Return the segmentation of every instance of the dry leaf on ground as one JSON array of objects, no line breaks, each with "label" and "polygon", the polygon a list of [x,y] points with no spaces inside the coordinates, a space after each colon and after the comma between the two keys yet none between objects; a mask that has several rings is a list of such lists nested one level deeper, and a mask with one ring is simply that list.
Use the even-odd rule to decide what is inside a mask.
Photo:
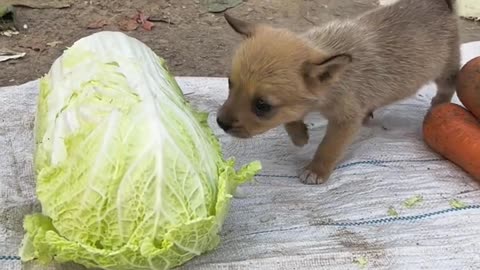
[{"label": "dry leaf on ground", "polygon": [[126,17],[122,19],[121,19],[117,24],[121,31],[131,31],[136,30],[139,26],[138,22],[134,19]]},{"label": "dry leaf on ground", "polygon": [[3,62],[8,60],[21,58],[25,56],[27,54],[25,53],[18,52],[8,49],[4,48],[0,48],[0,62]]},{"label": "dry leaf on ground", "polygon": [[105,19],[97,19],[99,20],[92,21],[92,22],[88,24],[87,29],[98,29],[102,28],[107,25],[108,25],[108,21]]}]

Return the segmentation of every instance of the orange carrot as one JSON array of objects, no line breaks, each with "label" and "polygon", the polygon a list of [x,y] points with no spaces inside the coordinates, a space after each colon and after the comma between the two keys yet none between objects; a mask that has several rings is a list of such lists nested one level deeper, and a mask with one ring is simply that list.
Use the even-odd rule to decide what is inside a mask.
[{"label": "orange carrot", "polygon": [[423,124],[423,136],[427,145],[435,151],[460,167],[471,175],[475,179],[480,181],[480,122],[468,111],[461,106],[451,103],[445,103],[434,107],[426,114]]},{"label": "orange carrot", "polygon": [[460,100],[465,107],[474,115],[480,120],[480,57],[476,57],[465,64],[460,71],[458,75],[457,82],[457,94]]}]

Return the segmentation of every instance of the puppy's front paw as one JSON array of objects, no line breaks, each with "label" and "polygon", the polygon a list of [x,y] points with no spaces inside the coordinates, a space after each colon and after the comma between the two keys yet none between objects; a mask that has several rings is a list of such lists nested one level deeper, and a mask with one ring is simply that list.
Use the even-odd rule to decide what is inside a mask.
[{"label": "puppy's front paw", "polygon": [[321,184],[327,181],[331,173],[331,171],[326,170],[322,168],[317,168],[310,165],[306,168],[305,169],[299,176],[301,182],[308,185],[316,185]]},{"label": "puppy's front paw", "polygon": [[296,134],[296,136],[292,136],[290,137],[292,142],[295,146],[301,147],[307,144],[309,140],[309,136],[307,131],[305,130],[304,132]]},{"label": "puppy's front paw", "polygon": [[364,118],[362,123],[364,124],[362,125],[366,125],[368,124],[370,120],[374,118],[373,111],[369,112]]},{"label": "puppy's front paw", "polygon": [[307,144],[309,139],[308,130],[305,124],[304,123],[299,121],[300,122],[294,122],[286,124],[285,128],[292,142],[295,146],[301,147]]}]

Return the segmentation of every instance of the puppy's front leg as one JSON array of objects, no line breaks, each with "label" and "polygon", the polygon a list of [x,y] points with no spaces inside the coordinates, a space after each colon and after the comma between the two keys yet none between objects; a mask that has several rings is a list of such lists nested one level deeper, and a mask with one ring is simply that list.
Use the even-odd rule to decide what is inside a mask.
[{"label": "puppy's front leg", "polygon": [[345,150],[352,141],[362,125],[362,119],[355,119],[354,121],[342,122],[329,121],[326,133],[316,152],[312,161],[305,169],[300,176],[301,182],[305,184],[321,184],[327,180],[333,171],[338,161],[342,156]]},{"label": "puppy's front leg", "polygon": [[308,143],[309,137],[307,128],[303,121],[296,121],[285,124],[285,129],[294,145],[301,147]]}]

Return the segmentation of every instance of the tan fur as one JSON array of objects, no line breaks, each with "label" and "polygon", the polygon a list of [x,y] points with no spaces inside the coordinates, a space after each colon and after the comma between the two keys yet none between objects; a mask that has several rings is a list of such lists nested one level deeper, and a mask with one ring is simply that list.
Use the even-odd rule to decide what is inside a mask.
[{"label": "tan fur", "polygon": [[[449,8],[453,5],[450,0],[401,0],[395,4],[373,10],[352,19],[334,21],[299,34],[265,25],[250,24],[226,15],[227,22],[238,32],[246,37],[233,57],[230,80],[231,84],[228,98],[218,112],[218,121],[228,133],[236,137],[249,138],[283,124],[295,145],[302,146],[308,142],[308,133],[302,119],[309,113],[316,111],[324,115],[329,121],[326,134],[312,161],[301,175],[303,183],[317,184],[327,180],[344,151],[368,117],[374,110],[413,95],[424,85],[432,80],[436,82],[439,90],[436,97],[432,101],[432,105],[450,101],[453,95],[456,76],[460,63],[459,43],[456,14]],[[253,108],[259,97],[271,106],[272,110],[265,116],[258,116]]]}]

